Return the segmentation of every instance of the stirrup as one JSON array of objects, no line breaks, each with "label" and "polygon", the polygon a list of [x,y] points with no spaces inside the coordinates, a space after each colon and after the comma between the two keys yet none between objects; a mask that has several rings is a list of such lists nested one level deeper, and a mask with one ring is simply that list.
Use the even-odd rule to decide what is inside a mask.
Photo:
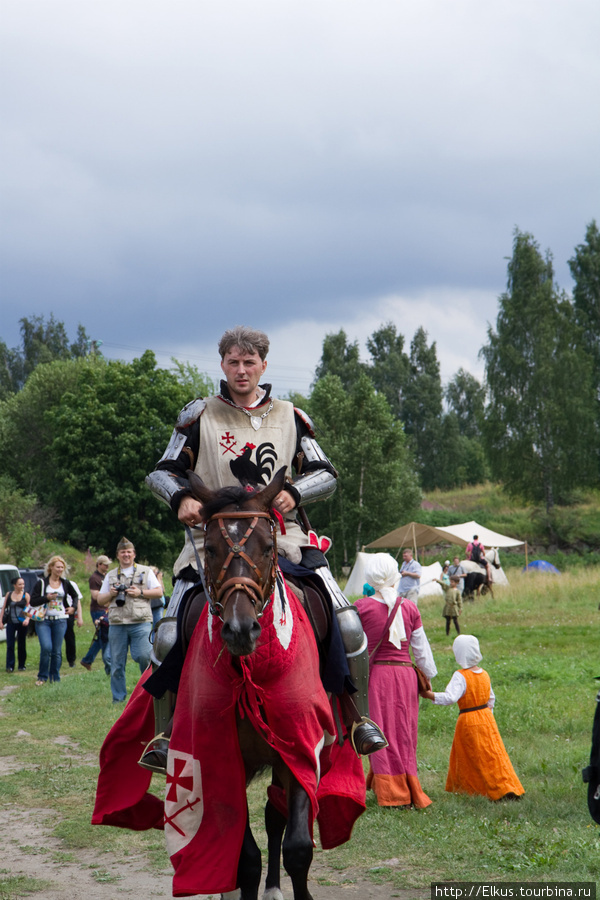
[{"label": "stirrup", "polygon": [[138,763],[142,767],[154,773],[166,775],[167,771],[167,760],[169,744],[169,738],[162,732],[150,740],[146,746]]},{"label": "stirrup", "polygon": [[369,755],[374,752],[384,749],[390,745],[378,725],[369,718],[363,716],[359,722],[353,722],[350,734],[350,741],[354,750],[358,756],[365,755]]}]

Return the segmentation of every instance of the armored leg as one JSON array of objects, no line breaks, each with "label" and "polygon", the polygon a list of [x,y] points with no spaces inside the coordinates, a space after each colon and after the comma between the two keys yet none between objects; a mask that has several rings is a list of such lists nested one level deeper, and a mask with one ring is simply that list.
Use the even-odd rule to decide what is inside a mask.
[{"label": "armored leg", "polygon": [[322,566],[315,570],[332,601],[347,658],[350,675],[357,689],[356,693],[352,695],[346,694],[342,699],[341,705],[349,726],[350,739],[357,755],[366,755],[386,747],[388,743],[382,731],[369,717],[369,700],[368,695],[369,665],[367,641],[357,609],[351,605],[338,586],[328,567]]},{"label": "armored leg", "polygon": [[[167,690],[161,698],[154,698],[155,736],[147,745],[139,761],[140,766],[160,774],[166,774],[167,758],[176,694]],[[173,593],[164,616],[156,625],[151,652],[151,660],[154,671],[160,665],[176,642],[177,636],[177,614],[183,595],[192,585],[191,581],[179,580],[175,585]]]}]

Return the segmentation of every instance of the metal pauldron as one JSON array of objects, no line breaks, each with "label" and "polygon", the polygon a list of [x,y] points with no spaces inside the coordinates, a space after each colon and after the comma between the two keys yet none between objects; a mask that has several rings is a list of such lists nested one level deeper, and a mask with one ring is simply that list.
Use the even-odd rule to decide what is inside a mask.
[{"label": "metal pauldron", "polygon": [[307,435],[303,435],[300,441],[300,446],[307,464],[322,463],[333,469],[333,466],[314,437]]},{"label": "metal pauldron", "polygon": [[185,405],[178,415],[175,427],[176,431],[187,428],[196,421],[202,414],[206,406],[206,399],[202,398],[196,398]]}]

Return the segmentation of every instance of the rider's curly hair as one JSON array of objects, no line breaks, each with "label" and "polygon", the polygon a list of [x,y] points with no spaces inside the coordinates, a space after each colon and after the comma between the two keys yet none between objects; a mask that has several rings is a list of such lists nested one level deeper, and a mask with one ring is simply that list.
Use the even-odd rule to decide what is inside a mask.
[{"label": "rider's curly hair", "polygon": [[235,326],[234,328],[226,331],[221,338],[218,347],[221,359],[234,347],[238,347],[243,353],[258,353],[263,362],[266,358],[270,343],[268,337],[264,332],[245,326]]}]

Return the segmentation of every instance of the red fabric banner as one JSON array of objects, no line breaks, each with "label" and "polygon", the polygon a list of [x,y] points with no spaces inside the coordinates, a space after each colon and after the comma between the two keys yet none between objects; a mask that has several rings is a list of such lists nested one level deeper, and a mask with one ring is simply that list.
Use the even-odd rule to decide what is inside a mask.
[{"label": "red fabric banner", "polygon": [[[248,720],[282,758],[309,795],[313,821],[317,817],[322,845],[327,849],[349,840],[354,822],[365,809],[365,784],[361,760],[356,757],[348,741],[340,748],[333,740],[335,729],[330,703],[320,681],[316,642],[304,609],[290,590],[283,601],[277,588],[261,620],[262,631],[255,653],[235,661],[224,647],[220,634],[221,623],[205,608],[193,634],[184,665],[170,744],[164,813],[164,824],[168,851],[174,867],[173,895],[177,897],[232,891],[236,888],[237,866],[246,823],[245,773],[238,740],[236,714]],[[138,828],[162,827],[162,803],[148,792],[151,775],[136,764],[154,729],[151,697],[142,689],[143,676],[122,715],[105,740],[101,753],[101,767],[93,823]],[[285,811],[285,798],[270,790],[273,801]]]},{"label": "red fabric banner", "polygon": [[150,667],[141,677],[123,712],[106,737],[100,752],[100,768],[92,824],[101,824],[140,830],[163,827],[163,802],[148,791],[153,774],[138,765],[138,761],[147,743],[154,735],[154,716],[152,698],[143,688],[143,683],[151,673]]}]

